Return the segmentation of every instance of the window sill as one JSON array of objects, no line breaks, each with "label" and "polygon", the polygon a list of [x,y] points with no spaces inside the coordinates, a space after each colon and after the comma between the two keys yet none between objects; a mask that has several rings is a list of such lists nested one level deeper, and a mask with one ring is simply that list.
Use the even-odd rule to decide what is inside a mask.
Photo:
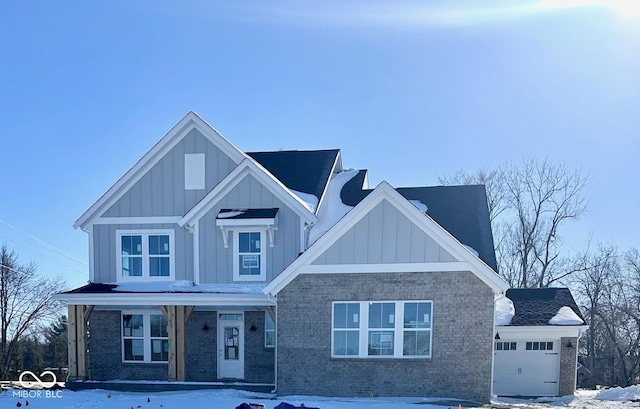
[{"label": "window sill", "polygon": [[434,357],[397,357],[391,356],[387,357],[383,356],[377,356],[357,357],[353,356],[345,357],[340,357],[332,356],[330,361],[341,361],[360,362],[373,361],[377,362],[384,361],[396,361],[400,362],[415,361],[425,362],[426,361],[432,361]]}]

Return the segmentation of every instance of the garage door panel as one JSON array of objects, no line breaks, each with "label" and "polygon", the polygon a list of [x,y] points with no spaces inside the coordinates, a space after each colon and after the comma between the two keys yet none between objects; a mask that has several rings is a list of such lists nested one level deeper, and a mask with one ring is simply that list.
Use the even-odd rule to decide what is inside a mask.
[{"label": "garage door panel", "polygon": [[529,344],[529,350],[525,341],[519,341],[514,351],[512,347],[508,350],[494,348],[494,394],[505,396],[556,396],[558,392],[559,364],[560,362],[557,350],[558,345],[545,340],[544,344],[545,350],[540,350],[539,345],[543,343],[536,341],[536,351]]}]

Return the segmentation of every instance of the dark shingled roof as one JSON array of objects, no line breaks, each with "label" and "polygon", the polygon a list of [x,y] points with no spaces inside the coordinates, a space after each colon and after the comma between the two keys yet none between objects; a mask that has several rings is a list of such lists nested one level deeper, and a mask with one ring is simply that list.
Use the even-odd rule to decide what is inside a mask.
[{"label": "dark shingled roof", "polygon": [[330,177],[333,166],[340,151],[337,149],[327,150],[299,151],[298,150],[286,151],[258,152],[247,152],[247,154],[270,172],[281,182],[290,189],[315,195],[320,200]]},{"label": "dark shingled roof", "polygon": [[[497,266],[487,202],[486,191],[484,185],[468,185],[463,186],[408,187],[396,189],[402,196],[410,200],[418,200],[427,206],[427,214],[463,244],[469,246],[478,252],[480,258],[496,272]],[[355,177],[345,184],[341,193],[342,200],[346,205],[355,206],[370,193],[373,189],[362,189],[367,170],[361,170]]]},{"label": "dark shingled roof", "polygon": [[528,326],[549,325],[549,320],[557,314],[561,307],[568,306],[584,321],[584,319],[569,289],[567,288],[543,288],[541,289],[509,289],[506,293],[506,297],[512,300],[515,308],[515,315],[511,321],[510,326]]},{"label": "dark shingled roof", "polygon": [[92,283],[91,283],[90,283],[80,287],[76,288],[62,293],[65,294],[76,294],[97,293],[102,293],[117,292],[113,290],[117,287],[117,284]]},{"label": "dark shingled roof", "polygon": [[[255,219],[270,219],[275,217],[279,209],[277,208],[272,208],[268,209],[221,209],[219,213],[217,218],[222,220]],[[231,212],[241,212],[243,213],[230,217],[219,217],[220,214],[228,213]]]}]

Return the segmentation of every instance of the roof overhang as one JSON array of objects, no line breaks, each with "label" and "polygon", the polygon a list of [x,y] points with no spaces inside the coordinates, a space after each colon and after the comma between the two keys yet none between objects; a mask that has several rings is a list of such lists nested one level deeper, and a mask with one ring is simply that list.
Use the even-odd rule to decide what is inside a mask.
[{"label": "roof overhang", "polygon": [[75,294],[63,293],[53,296],[57,300],[62,301],[72,305],[95,305],[110,306],[125,305],[129,306],[178,305],[201,306],[276,306],[275,301],[263,294],[240,294],[192,293],[77,293]]}]

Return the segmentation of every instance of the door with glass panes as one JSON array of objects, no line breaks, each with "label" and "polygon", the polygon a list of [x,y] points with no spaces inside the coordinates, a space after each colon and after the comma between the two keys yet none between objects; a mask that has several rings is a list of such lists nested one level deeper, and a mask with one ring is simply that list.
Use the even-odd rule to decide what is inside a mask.
[{"label": "door with glass panes", "polygon": [[218,379],[244,379],[244,326],[243,313],[218,313]]}]

